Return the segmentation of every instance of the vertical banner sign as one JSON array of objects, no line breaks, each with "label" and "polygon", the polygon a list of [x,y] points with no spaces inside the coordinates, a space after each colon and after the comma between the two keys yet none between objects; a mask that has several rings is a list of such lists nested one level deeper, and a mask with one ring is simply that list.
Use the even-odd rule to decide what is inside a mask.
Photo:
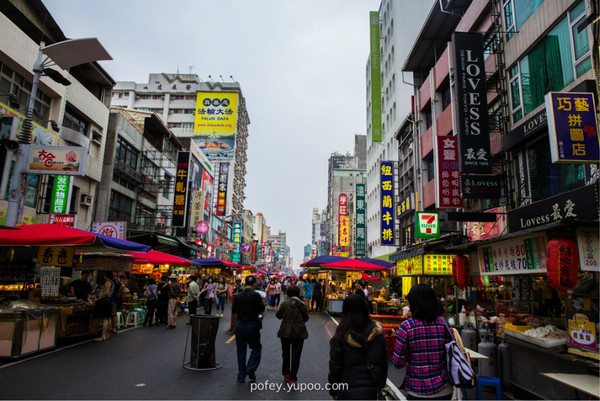
[{"label": "vertical banner sign", "polygon": [[455,76],[455,97],[453,101],[453,105],[455,112],[455,122],[456,134],[459,139],[459,150],[460,154],[459,163],[460,171],[464,173],[479,173],[488,174],[492,173],[492,162],[490,152],[490,146],[487,99],[486,75],[484,62],[483,43],[483,34],[477,33],[454,32],[452,36],[454,72]]},{"label": "vertical banner sign", "polygon": [[598,163],[600,158],[598,131],[594,93],[570,93],[550,92],[545,95],[545,101],[552,162],[557,163]]},{"label": "vertical banner sign", "polygon": [[199,222],[203,221],[203,215],[204,193],[202,190],[196,190],[192,192],[192,199],[190,225],[191,227],[195,227]]},{"label": "vertical banner sign", "polygon": [[365,221],[366,206],[365,201],[365,184],[356,184],[356,207],[355,230],[355,257],[366,257],[366,244]]},{"label": "vertical banner sign", "polygon": [[340,246],[345,247],[349,246],[349,240],[350,220],[349,216],[339,216],[340,227],[340,231],[339,242]]},{"label": "vertical banner sign", "polygon": [[381,99],[381,84],[380,61],[380,37],[379,12],[375,11],[370,11],[370,44],[371,96],[371,126],[372,142],[382,142]]},{"label": "vertical banner sign", "polygon": [[226,212],[227,188],[227,184],[229,168],[229,163],[221,163],[219,167],[218,193],[217,198],[217,216],[224,216]]},{"label": "vertical banner sign", "polygon": [[257,247],[258,241],[252,241],[251,248],[251,254],[250,261],[251,259],[251,264],[255,264],[257,259]]},{"label": "vertical banner sign", "polygon": [[175,192],[173,204],[173,210],[172,227],[184,227],[186,221],[187,199],[187,190],[189,162],[189,152],[178,152],[175,186]]},{"label": "vertical banner sign", "polygon": [[[347,246],[348,238],[348,228],[344,226],[347,222],[349,226],[349,221],[341,218],[348,215],[348,199],[347,195],[343,193],[339,195],[338,202],[338,217],[339,221],[338,228],[338,244],[342,246]],[[346,245],[343,245],[342,242],[346,242]],[[344,236],[344,230],[347,231]]]},{"label": "vertical banner sign", "polygon": [[233,262],[237,262],[236,263],[240,261],[240,252],[241,242],[242,228],[241,223],[234,223],[233,226],[233,241],[236,245],[236,249],[234,253],[232,258]]},{"label": "vertical banner sign", "polygon": [[66,213],[67,209],[67,205],[68,193],[70,185],[70,176],[57,175],[59,176],[55,176],[52,196],[51,205],[51,213],[56,214],[62,214]]},{"label": "vertical banner sign", "polygon": [[436,208],[459,208],[463,207],[463,199],[460,192],[460,178],[458,158],[458,153],[457,138],[452,136],[440,136],[436,138],[437,151],[436,153],[437,159],[435,171],[436,178],[435,185]]},{"label": "vertical banner sign", "polygon": [[202,173],[203,174],[202,183],[202,190],[204,193],[204,208],[206,215],[206,220],[209,221],[212,213],[212,201],[214,180],[212,176],[205,168]]},{"label": "vertical banner sign", "polygon": [[381,202],[381,245],[395,245],[394,234],[395,222],[394,215],[394,204],[393,200],[394,192],[394,163],[391,161],[381,161],[380,166]]}]

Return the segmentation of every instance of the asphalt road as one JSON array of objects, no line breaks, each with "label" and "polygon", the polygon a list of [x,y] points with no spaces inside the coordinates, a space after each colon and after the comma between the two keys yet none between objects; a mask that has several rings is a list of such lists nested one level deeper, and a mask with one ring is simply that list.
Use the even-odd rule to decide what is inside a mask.
[{"label": "asphalt road", "polygon": [[[179,317],[176,330],[166,330],[164,326],[131,328],[122,331],[105,342],[86,341],[19,361],[6,363],[0,367],[0,399],[7,399],[191,399],[331,399],[324,387],[327,382],[329,343],[337,324],[326,314],[311,314],[308,323],[309,338],[305,341],[299,373],[299,383],[312,386],[312,390],[290,390],[285,386],[281,372],[281,346],[276,334],[280,323],[275,317],[273,311],[266,311],[261,336],[263,347],[261,364],[257,372],[257,385],[262,388],[252,388],[249,382],[241,384],[236,381],[237,363],[235,340],[227,332],[230,322],[229,305],[227,303],[225,317],[221,319],[216,345],[216,362],[222,365],[220,369],[209,371],[194,371],[183,368],[183,363],[190,360],[189,344],[185,362],[186,340],[189,326],[184,325],[188,316]],[[398,387],[404,370],[397,370],[390,364],[390,379]]]}]

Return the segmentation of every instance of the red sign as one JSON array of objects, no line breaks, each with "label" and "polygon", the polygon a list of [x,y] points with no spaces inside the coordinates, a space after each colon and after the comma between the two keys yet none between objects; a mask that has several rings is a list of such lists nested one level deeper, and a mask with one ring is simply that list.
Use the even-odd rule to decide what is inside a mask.
[{"label": "red sign", "polygon": [[202,176],[203,174],[202,181],[202,190],[204,194],[204,210],[210,214],[211,210],[214,179],[206,169],[203,169]]},{"label": "red sign", "polygon": [[339,214],[340,216],[344,216],[348,215],[348,209],[347,211],[348,203],[347,195],[343,193],[339,195]]},{"label": "red sign", "polygon": [[256,241],[252,241],[251,248],[251,264],[255,264],[256,263],[257,255],[257,246],[258,242]]},{"label": "red sign", "polygon": [[436,192],[436,208],[463,208],[463,200],[460,193],[460,178],[458,156],[458,145],[457,138],[452,136],[443,136],[437,137]]},{"label": "red sign", "polygon": [[52,224],[65,226],[70,227],[75,227],[75,216],[77,215],[65,214],[50,214],[50,218],[49,223]]}]

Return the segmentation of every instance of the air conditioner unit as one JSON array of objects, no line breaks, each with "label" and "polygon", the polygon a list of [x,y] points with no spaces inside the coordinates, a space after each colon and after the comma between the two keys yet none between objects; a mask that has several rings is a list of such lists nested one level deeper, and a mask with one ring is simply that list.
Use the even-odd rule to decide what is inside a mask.
[{"label": "air conditioner unit", "polygon": [[92,203],[92,197],[88,195],[81,195],[81,198],[80,203],[83,205],[90,206]]}]

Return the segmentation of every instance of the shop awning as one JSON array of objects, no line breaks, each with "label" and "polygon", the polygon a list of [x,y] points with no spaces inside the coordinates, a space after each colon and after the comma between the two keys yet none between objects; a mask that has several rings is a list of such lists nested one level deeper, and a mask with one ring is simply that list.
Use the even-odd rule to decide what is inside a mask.
[{"label": "shop awning", "polygon": [[340,270],[353,271],[387,271],[388,268],[371,263],[362,261],[355,259],[348,259],[346,260],[339,261],[337,262],[321,264],[324,269]]},{"label": "shop awning", "polygon": [[161,244],[171,246],[176,247],[180,246],[180,244],[177,240],[164,235],[156,234],[158,242]]},{"label": "shop awning", "polygon": [[323,256],[318,256],[303,263],[299,266],[302,267],[321,266],[322,264],[336,262],[346,260],[349,258],[339,256],[321,255]]},{"label": "shop awning", "polygon": [[204,258],[202,259],[197,259],[191,260],[191,262],[194,266],[201,267],[207,267],[222,266],[224,262],[220,260],[215,258]]},{"label": "shop awning", "polygon": [[375,264],[380,266],[389,268],[395,266],[394,264],[380,259],[368,258],[358,258],[357,260],[369,263]]},{"label": "shop awning", "polygon": [[361,280],[374,281],[380,281],[381,279],[381,278],[376,276],[370,275],[368,274],[363,272],[361,276]]},{"label": "shop awning", "polygon": [[192,264],[189,260],[158,251],[151,250],[147,252],[133,252],[125,254],[126,256],[130,256],[135,258],[133,262],[135,264],[146,264],[159,265],[182,266],[191,266]]},{"label": "shop awning", "polygon": [[80,252],[98,252],[107,251],[115,253],[132,252],[145,252],[149,250],[148,246],[99,234],[64,226],[51,224],[16,225],[16,229],[0,229],[0,246],[76,246]]}]

